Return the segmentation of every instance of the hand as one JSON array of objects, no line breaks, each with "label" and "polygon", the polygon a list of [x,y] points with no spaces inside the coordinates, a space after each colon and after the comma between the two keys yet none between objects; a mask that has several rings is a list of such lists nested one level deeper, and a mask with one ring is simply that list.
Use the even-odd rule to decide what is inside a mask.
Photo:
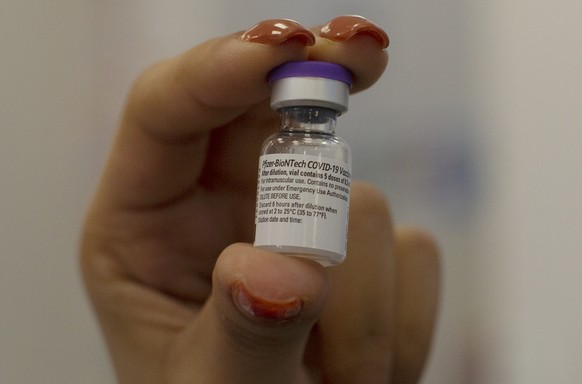
[{"label": "hand", "polygon": [[327,270],[313,262],[259,250],[245,243],[253,242],[257,158],[262,141],[278,127],[278,117],[268,106],[269,88],[265,77],[272,68],[287,61],[308,59],[336,62],[349,68],[354,74],[353,92],[364,90],[378,79],[387,64],[387,37],[381,29],[361,17],[339,17],[313,33],[290,20],[267,20],[245,32],[211,40],[181,55],[150,68],[136,82],[129,95],[116,140],[85,223],[81,251],[83,275],[110,350],[119,383],[240,383],[416,383],[428,352],[435,315],[438,285],[438,256],[432,239],[418,230],[393,230],[385,198],[373,187],[357,182],[352,187],[347,262]]}]

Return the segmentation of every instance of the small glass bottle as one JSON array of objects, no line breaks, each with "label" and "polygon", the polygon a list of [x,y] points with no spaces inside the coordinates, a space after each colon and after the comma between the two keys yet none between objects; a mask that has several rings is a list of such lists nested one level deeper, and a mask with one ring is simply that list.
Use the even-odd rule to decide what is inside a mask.
[{"label": "small glass bottle", "polygon": [[314,260],[325,266],[337,265],[345,259],[347,246],[348,213],[351,178],[351,153],[347,142],[335,135],[336,118],[342,113],[347,112],[351,74],[346,68],[332,63],[314,61],[288,62],[270,72],[269,79],[272,85],[271,107],[279,111],[281,118],[280,131],[264,141],[259,162],[255,225],[256,229],[254,246],[273,251]]}]

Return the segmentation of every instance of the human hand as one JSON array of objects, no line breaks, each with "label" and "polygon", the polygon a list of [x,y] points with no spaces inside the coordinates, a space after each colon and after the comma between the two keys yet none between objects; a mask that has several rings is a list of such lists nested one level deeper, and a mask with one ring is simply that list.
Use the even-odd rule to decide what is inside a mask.
[{"label": "human hand", "polygon": [[313,33],[289,20],[264,21],[248,31],[212,40],[150,68],[137,80],[129,96],[114,145],[93,202],[87,214],[81,246],[81,263],[85,282],[103,330],[120,383],[238,383],[416,383],[428,352],[436,309],[438,282],[438,255],[432,239],[418,230],[394,230],[385,200],[373,186],[355,182],[352,187],[347,261],[328,270],[313,262],[256,249],[246,243],[252,242],[258,154],[262,141],[278,127],[278,117],[268,106],[267,72],[283,62],[306,59],[328,61],[344,65],[354,73],[353,92],[364,90],[378,79],[387,64],[387,36],[380,28],[359,17],[339,17]]}]

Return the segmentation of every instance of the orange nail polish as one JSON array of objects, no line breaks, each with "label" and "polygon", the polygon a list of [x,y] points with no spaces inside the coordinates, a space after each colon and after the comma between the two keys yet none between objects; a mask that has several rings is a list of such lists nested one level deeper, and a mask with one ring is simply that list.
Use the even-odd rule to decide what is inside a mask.
[{"label": "orange nail polish", "polygon": [[387,48],[389,44],[389,38],[386,32],[375,24],[365,18],[360,16],[351,15],[349,16],[340,16],[333,19],[321,28],[320,32],[320,36],[333,41],[346,41],[359,34],[368,34],[377,40],[383,49]]},{"label": "orange nail polish", "polygon": [[269,20],[265,20],[255,25],[241,35],[241,39],[244,41],[268,45],[280,45],[292,39],[297,39],[307,46],[315,45],[315,35],[295,21],[287,19],[271,19]]},{"label": "orange nail polish", "polygon": [[302,299],[295,297],[283,300],[269,300],[252,294],[243,283],[237,283],[232,286],[232,296],[235,303],[239,309],[248,315],[255,317],[263,318],[273,320],[290,320],[298,316],[302,310],[303,304]]}]

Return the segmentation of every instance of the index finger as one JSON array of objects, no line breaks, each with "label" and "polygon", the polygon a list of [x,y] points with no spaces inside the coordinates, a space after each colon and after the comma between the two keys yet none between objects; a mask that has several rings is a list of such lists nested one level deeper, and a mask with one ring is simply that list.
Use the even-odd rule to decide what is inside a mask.
[{"label": "index finger", "polygon": [[[100,195],[107,205],[128,208],[157,206],[168,202],[192,189],[204,169],[210,131],[231,122],[269,97],[267,75],[271,69],[287,61],[304,60],[315,56],[321,50],[328,61],[334,61],[333,50],[340,52],[341,64],[357,72],[374,73],[373,77],[356,75],[354,88],[358,89],[357,79],[361,78],[368,83],[375,81],[383,69],[385,52],[380,48],[366,48],[367,44],[362,38],[360,43],[344,44],[337,43],[330,47],[320,48],[321,44],[314,44],[317,38],[306,29],[291,20],[269,20],[258,24],[244,34],[236,34],[208,41],[175,58],[163,62],[149,69],[136,82],[129,96],[121,121],[121,125],[102,180]],[[267,124],[272,124],[272,120],[256,119],[244,123],[258,127]],[[345,47],[358,54],[348,60]],[[364,69],[363,62],[373,63]],[[378,56],[380,60],[369,60]],[[367,56],[361,55],[363,49]]]}]

